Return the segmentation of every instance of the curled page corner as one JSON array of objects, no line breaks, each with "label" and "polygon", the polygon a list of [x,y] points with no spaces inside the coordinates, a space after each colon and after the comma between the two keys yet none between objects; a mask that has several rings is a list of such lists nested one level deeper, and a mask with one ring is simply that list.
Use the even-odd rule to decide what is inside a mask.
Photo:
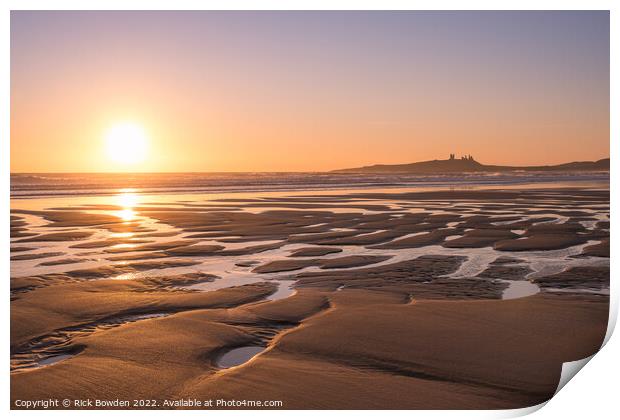
[{"label": "curled page corner", "polygon": [[560,380],[556,389],[554,396],[584,367],[594,356],[596,353],[590,356],[579,360],[568,362],[563,363],[562,368]]},{"label": "curled page corner", "polygon": [[[594,355],[578,360],[563,363],[560,380],[553,396],[554,396],[579,372],[594,356],[596,353]],[[533,413],[544,407],[552,398],[539,404],[533,406],[503,411],[498,418],[513,418],[522,417]]]}]

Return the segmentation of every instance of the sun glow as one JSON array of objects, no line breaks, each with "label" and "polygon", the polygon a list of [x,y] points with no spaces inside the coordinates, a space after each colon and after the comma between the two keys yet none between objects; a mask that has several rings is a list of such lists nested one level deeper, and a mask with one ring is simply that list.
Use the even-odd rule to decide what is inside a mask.
[{"label": "sun glow", "polygon": [[115,163],[129,165],[143,162],[146,158],[148,150],[148,138],[143,128],[137,124],[129,122],[115,124],[111,127],[106,134],[105,139],[107,154],[110,160]]}]

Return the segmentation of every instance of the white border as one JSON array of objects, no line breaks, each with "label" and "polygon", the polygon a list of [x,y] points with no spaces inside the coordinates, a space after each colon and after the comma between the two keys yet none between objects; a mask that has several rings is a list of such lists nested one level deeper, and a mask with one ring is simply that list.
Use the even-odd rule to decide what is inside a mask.
[{"label": "white border", "polygon": [[[2,280],[6,291],[9,277],[9,231],[8,227],[10,186],[9,170],[10,164],[9,142],[10,80],[10,10],[234,10],[238,9],[263,10],[357,10],[407,9],[420,10],[611,10],[611,74],[618,74],[618,26],[619,22],[617,2],[601,0],[580,1],[574,0],[469,1],[447,0],[442,1],[400,0],[367,1],[325,0],[299,0],[295,1],[275,0],[231,0],[227,1],[193,0],[117,0],[99,1],[60,0],[54,1],[36,0],[4,1],[0,23],[2,38],[2,99],[0,110],[0,167],[2,171],[0,178],[2,205],[0,209],[4,222],[0,222]],[[532,415],[532,419],[582,419],[587,416],[598,419],[615,418],[618,406],[615,385],[619,364],[615,355],[620,353],[617,337],[612,337],[604,348],[578,375],[578,379],[570,382],[541,410]],[[506,411],[385,411],[378,413],[370,411],[346,412],[342,411],[316,412],[309,410],[292,412],[284,411],[178,411],[173,414],[196,418],[235,418],[248,415],[257,420],[291,417],[310,419],[318,415],[339,417],[352,415],[363,418],[379,415],[407,419],[413,416],[420,418],[508,418],[526,414],[536,409]],[[91,418],[130,417],[168,418],[172,413],[165,411],[138,412],[130,411],[115,412],[91,411],[84,413],[77,411],[41,411],[37,412],[11,411],[10,415],[20,419],[38,416],[63,419],[87,415]],[[615,246],[618,236],[613,229],[611,274],[612,280],[611,315],[614,325],[618,310],[618,294],[615,286],[618,269],[615,263]],[[618,138],[618,122],[612,117],[618,115],[619,84],[611,77],[611,139]],[[1,326],[5,339],[0,358],[9,360],[9,301],[6,295],[2,301],[4,320]],[[9,363],[2,363],[2,376],[0,406],[5,412],[9,410]],[[610,154],[612,163],[611,186],[617,185],[618,177],[615,169],[619,143],[612,141]],[[611,205],[615,210],[618,197],[612,187]]]}]

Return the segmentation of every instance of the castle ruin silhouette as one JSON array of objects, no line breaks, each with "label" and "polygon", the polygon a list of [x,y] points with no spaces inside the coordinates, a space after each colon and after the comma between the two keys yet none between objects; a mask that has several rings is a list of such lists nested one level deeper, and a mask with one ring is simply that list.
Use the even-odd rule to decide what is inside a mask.
[{"label": "castle ruin silhouette", "polygon": [[[472,155],[465,155],[460,157],[461,160],[474,161],[476,161],[475,160]],[[453,153],[449,155],[449,160],[455,160],[455,153],[454,155]]]}]

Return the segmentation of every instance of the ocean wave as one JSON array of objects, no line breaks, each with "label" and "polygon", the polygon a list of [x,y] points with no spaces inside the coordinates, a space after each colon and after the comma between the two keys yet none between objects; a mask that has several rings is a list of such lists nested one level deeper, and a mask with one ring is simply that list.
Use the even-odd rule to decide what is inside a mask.
[{"label": "ocean wave", "polygon": [[412,174],[345,174],[323,173],[184,173],[76,174],[11,174],[11,197],[31,197],[56,195],[90,195],[113,194],[128,188],[144,193],[210,193],[300,190],[309,189],[371,188],[392,187],[442,187],[476,185],[507,185],[537,183],[596,182],[609,182],[609,172],[516,172],[439,174],[416,175]]}]

